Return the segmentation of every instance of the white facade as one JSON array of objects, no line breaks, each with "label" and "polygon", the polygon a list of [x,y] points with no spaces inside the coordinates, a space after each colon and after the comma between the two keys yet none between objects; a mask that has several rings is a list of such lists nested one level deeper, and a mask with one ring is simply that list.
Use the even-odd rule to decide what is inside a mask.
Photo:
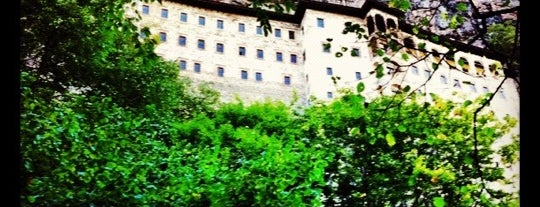
[{"label": "white facade", "polygon": [[[258,21],[256,16],[245,7],[212,1],[190,0],[176,0],[150,3],[139,2],[136,7],[143,17],[138,26],[149,27],[153,35],[166,34],[166,41],[161,41],[155,52],[164,58],[178,62],[185,62],[186,69],[180,69],[180,75],[188,77],[196,82],[208,82],[221,92],[223,101],[231,101],[237,96],[246,102],[270,99],[291,102],[295,93],[298,95],[300,104],[310,104],[310,97],[314,97],[318,100],[329,101],[338,96],[337,88],[355,88],[360,80],[367,86],[363,93],[368,99],[381,95],[377,89],[382,87],[384,94],[392,94],[392,85],[398,84],[403,87],[407,85],[425,94],[435,93],[443,97],[457,101],[471,100],[488,92],[494,92],[504,77],[502,69],[490,67],[501,63],[484,55],[459,50],[454,56],[455,62],[450,65],[443,61],[437,70],[433,70],[432,64],[439,60],[431,56],[411,66],[398,68],[398,72],[385,70],[385,76],[381,79],[375,78],[375,64],[383,61],[373,51],[367,39],[358,40],[354,34],[342,34],[345,22],[357,23],[367,29],[370,17],[376,22],[383,19],[388,30],[392,21],[399,29],[398,17],[383,9],[368,6],[361,0],[345,1],[341,7],[334,4],[341,1],[330,1],[335,6],[326,9],[322,0],[311,2],[314,6],[307,6],[299,13],[271,17],[272,33],[266,36],[257,32]],[[507,80],[489,106],[501,118],[507,114],[519,120],[519,96],[516,85],[512,80]],[[400,31],[401,39],[410,38],[415,45],[421,42],[426,43],[425,49],[429,52],[436,50],[440,53],[446,52],[448,48]],[[411,64],[425,56],[417,52],[409,52],[409,61],[403,61],[401,54],[406,50],[399,50],[391,59],[403,65]],[[323,51],[323,45],[331,39],[330,53]],[[342,57],[338,58],[334,54],[343,48],[348,48]],[[465,69],[457,63],[462,56],[466,61]],[[354,57],[349,54],[352,49],[358,50],[360,56]],[[516,166],[508,171],[509,174],[520,172]],[[180,37],[185,37],[185,45],[180,45]],[[204,41],[204,49],[199,48],[199,40]],[[240,55],[240,47],[245,48],[245,55]],[[195,72],[195,64],[200,64],[200,71]],[[276,29],[280,29],[281,37],[276,37]],[[257,50],[263,51],[263,57],[258,57]],[[519,125],[514,129],[514,133],[519,134]],[[204,25],[200,25],[199,18],[204,18]],[[332,77],[339,77],[335,85]],[[291,61],[291,56],[296,56],[295,61]],[[281,60],[277,59],[277,54],[281,54]],[[386,55],[391,55],[392,51],[387,51]],[[514,188],[520,185],[517,180]],[[502,142],[510,140],[507,136]],[[181,15],[188,18],[183,21]],[[223,51],[217,51],[222,45]],[[419,55],[415,59],[412,54]],[[163,16],[166,9],[167,17]],[[425,81],[431,76],[430,82]],[[348,10],[344,7],[355,8]],[[199,5],[206,5],[205,9]],[[224,71],[221,76],[219,70]]]}]

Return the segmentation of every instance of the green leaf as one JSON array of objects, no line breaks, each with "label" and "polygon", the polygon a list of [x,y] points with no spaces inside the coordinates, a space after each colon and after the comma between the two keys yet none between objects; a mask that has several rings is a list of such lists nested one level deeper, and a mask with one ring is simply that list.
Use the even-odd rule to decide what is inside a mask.
[{"label": "green leaf", "polygon": [[458,64],[461,66],[465,65],[465,60],[462,58],[461,57],[458,61]]},{"label": "green leaf", "polygon": [[437,70],[439,66],[439,64],[437,63],[432,63],[432,68],[433,70]]},{"label": "green leaf", "polygon": [[398,127],[398,131],[401,132],[406,132],[407,128],[403,125],[399,125]]},{"label": "green leaf", "polygon": [[360,131],[358,127],[355,127],[351,129],[349,133],[349,136],[353,136],[361,134],[360,133]]},{"label": "green leaf", "polygon": [[445,205],[445,203],[444,198],[440,197],[435,197],[433,201],[434,206],[437,207],[444,207]]},{"label": "green leaf", "polygon": [[357,92],[360,93],[363,91],[364,91],[365,87],[364,83],[363,82],[359,82],[357,85]]},{"label": "green leaf", "polygon": [[403,92],[409,92],[411,88],[410,85],[406,85],[403,89]]},{"label": "green leaf", "polygon": [[383,61],[386,62],[390,62],[391,60],[391,59],[387,57],[383,57]]},{"label": "green leaf", "polygon": [[387,142],[390,147],[394,146],[396,142],[395,139],[395,138],[391,132],[388,132],[385,137],[385,138]]},{"label": "green leaf", "polygon": [[468,106],[473,103],[471,102],[473,101],[467,100],[462,104],[466,107]]},{"label": "green leaf", "polygon": [[458,2],[456,5],[456,8],[458,11],[465,12],[468,10],[468,7],[466,3],[462,2]]},{"label": "green leaf", "polygon": [[402,53],[402,59],[406,61],[410,60],[409,59],[409,55],[406,53]]},{"label": "green leaf", "polygon": [[376,53],[378,56],[383,56],[385,54],[383,50],[382,49],[378,49],[377,48]]},{"label": "green leaf", "polygon": [[418,49],[425,50],[426,47],[426,43],[425,42],[421,42],[417,44]]},{"label": "green leaf", "polygon": [[382,64],[378,64],[378,66],[376,68],[376,78],[380,78],[384,76],[384,66],[383,68]]}]

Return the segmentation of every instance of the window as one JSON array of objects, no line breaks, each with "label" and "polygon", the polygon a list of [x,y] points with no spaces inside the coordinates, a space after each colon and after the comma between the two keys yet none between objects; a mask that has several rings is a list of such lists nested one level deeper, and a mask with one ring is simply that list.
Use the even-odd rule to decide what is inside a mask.
[{"label": "window", "polygon": [[499,96],[504,99],[505,99],[505,95],[503,90],[502,87],[499,91]]},{"label": "window", "polygon": [[419,73],[417,66],[412,66],[411,70],[413,74],[418,75]]},{"label": "window", "polygon": [[201,67],[200,63],[195,63],[194,66],[194,70],[196,73],[200,73],[201,69]]},{"label": "window", "polygon": [[277,38],[281,38],[281,29],[277,29],[277,27],[274,31],[276,39]]},{"label": "window", "polygon": [[429,78],[431,75],[431,71],[429,70],[424,70],[424,76],[425,78]]},{"label": "window", "polygon": [[224,68],[220,67],[217,68],[217,73],[218,77],[224,77]]},{"label": "window", "polygon": [[333,71],[331,67],[327,67],[326,70],[326,74],[329,75],[333,75]]},{"label": "window", "polygon": [[256,26],[256,34],[258,35],[262,35],[262,27],[260,26]]},{"label": "window", "polygon": [[330,47],[331,47],[329,43],[325,44],[323,42],[322,46],[323,52],[328,53],[330,53]]},{"label": "window", "polygon": [[162,42],[166,42],[167,41],[167,37],[165,32],[160,32],[160,41]]},{"label": "window", "polygon": [[187,14],[185,13],[181,13],[180,16],[180,21],[183,22],[187,22]]},{"label": "window", "polygon": [[454,79],[454,85],[453,86],[457,88],[461,88],[461,85],[458,79]]},{"label": "window", "polygon": [[202,26],[206,25],[205,24],[205,17],[199,16],[199,19],[198,24]]},{"label": "window", "polygon": [[289,36],[289,39],[295,39],[295,32],[294,31],[290,31],[288,32]]},{"label": "window", "polygon": [[477,91],[475,84],[471,83],[470,85],[469,83],[469,88],[471,91],[472,92],[476,93]]},{"label": "window", "polygon": [[201,49],[205,49],[205,41],[200,39],[198,41],[198,48]]},{"label": "window", "polygon": [[223,20],[217,20],[217,29],[223,29],[224,28],[224,24]]},{"label": "window", "polygon": [[240,32],[244,33],[245,31],[245,24],[243,23],[239,23],[239,28],[238,26],[239,32]]},{"label": "window", "polygon": [[181,70],[185,70],[187,65],[186,61],[182,60],[181,60],[179,64],[180,71]]},{"label": "window", "polygon": [[257,58],[262,59],[264,58],[264,55],[263,50],[259,49],[257,49]]},{"label": "window", "polygon": [[276,60],[280,62],[284,61],[283,60],[283,57],[281,52],[276,52]]},{"label": "window", "polygon": [[180,46],[186,46],[186,37],[184,36],[179,36],[179,42],[178,42]]},{"label": "window", "polygon": [[219,53],[223,53],[224,51],[224,45],[221,43],[217,43],[216,46],[216,51]]},{"label": "window", "polygon": [[296,54],[292,54],[291,53],[290,58],[291,63],[297,63],[297,55]]},{"label": "window", "polygon": [[142,13],[145,14],[149,14],[149,6],[147,5],[143,5],[142,8]]},{"label": "window", "polygon": [[168,18],[168,10],[166,9],[161,9],[161,17],[164,18]]},{"label": "window", "polygon": [[239,55],[241,56],[245,56],[246,55],[246,51],[245,47],[239,47]]},{"label": "window", "polygon": [[488,87],[484,86],[483,89],[484,94],[485,93],[489,93],[489,91]]},{"label": "window", "polygon": [[286,85],[290,85],[291,83],[290,76],[284,76],[284,84]]},{"label": "window", "polygon": [[247,71],[243,70],[241,72],[241,78],[244,79],[248,79],[248,75]]},{"label": "window", "polygon": [[356,80],[361,80],[362,79],[361,72],[355,72],[356,78]]},{"label": "window", "polygon": [[440,82],[443,84],[447,84],[447,80],[445,76],[443,75],[441,75],[440,78]]},{"label": "window", "polygon": [[262,73],[260,72],[256,72],[255,76],[256,74],[256,81],[262,81]]},{"label": "window", "polygon": [[320,28],[324,28],[324,19],[320,18],[317,18],[317,26]]},{"label": "window", "polygon": [[327,92],[327,98],[332,99],[333,97],[333,93],[331,92]]},{"label": "window", "polygon": [[359,57],[360,56],[360,52],[358,48],[353,48],[351,52],[351,55],[354,57]]}]

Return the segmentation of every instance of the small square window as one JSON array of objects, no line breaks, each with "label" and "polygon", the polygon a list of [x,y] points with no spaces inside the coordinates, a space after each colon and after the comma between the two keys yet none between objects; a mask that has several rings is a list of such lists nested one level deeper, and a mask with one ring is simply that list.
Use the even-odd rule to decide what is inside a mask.
[{"label": "small square window", "polygon": [[217,29],[224,29],[224,24],[223,20],[217,20]]},{"label": "small square window", "polygon": [[262,81],[262,73],[258,72],[256,72],[256,81]]},{"label": "small square window", "polygon": [[282,62],[283,60],[283,56],[281,52],[276,52],[276,61]]},{"label": "small square window", "polygon": [[247,71],[243,70],[241,72],[241,78],[245,80],[246,79],[248,79],[248,75]]},{"label": "small square window", "polygon": [[292,31],[287,32],[289,33],[289,39],[295,39],[295,33],[296,32]]},{"label": "small square window", "polygon": [[327,92],[327,98],[332,99],[333,97],[333,92]]},{"label": "small square window", "polygon": [[277,38],[281,38],[281,29],[277,29],[277,27],[274,31],[276,39]]},{"label": "small square window", "polygon": [[290,76],[284,76],[284,84],[286,85],[290,85],[291,83]]},{"label": "small square window", "polygon": [[260,26],[256,26],[256,34],[258,35],[262,35],[262,27]]},{"label": "small square window", "polygon": [[181,13],[180,16],[180,21],[183,22],[187,22],[187,17],[188,19],[187,14],[188,13]]},{"label": "small square window", "polygon": [[205,24],[205,17],[199,16],[199,19],[198,24],[202,26],[206,25]]},{"label": "small square window", "polygon": [[194,66],[194,70],[196,73],[200,73],[201,71],[201,64],[199,63],[195,63]]},{"label": "small square window", "polygon": [[425,78],[429,78],[431,75],[431,71],[429,70],[424,70],[424,76]]},{"label": "small square window", "polygon": [[441,75],[440,78],[440,82],[443,84],[447,84],[447,78],[443,75]]},{"label": "small square window", "polygon": [[326,74],[329,75],[333,75],[333,71],[331,67],[327,67],[326,70]]},{"label": "small square window", "polygon": [[246,55],[246,51],[245,47],[239,47],[239,55],[241,56],[245,56]]},{"label": "small square window", "polygon": [[263,59],[264,58],[264,54],[263,50],[259,49],[257,49],[257,58],[259,59]]},{"label": "small square window", "polygon": [[324,19],[320,18],[317,18],[317,26],[320,28],[324,28]]},{"label": "small square window", "polygon": [[201,49],[205,49],[205,41],[200,39],[198,41],[198,48]]},{"label": "small square window", "polygon": [[411,68],[411,72],[416,75],[419,75],[419,72],[417,66],[412,66]]},{"label": "small square window", "polygon": [[499,93],[499,96],[504,99],[506,98],[504,92],[505,91],[501,88],[498,93]]},{"label": "small square window", "polygon": [[469,84],[469,88],[471,92],[476,93],[477,91],[475,84],[471,84],[473,83]]},{"label": "small square window", "polygon": [[217,68],[217,73],[218,77],[224,77],[224,68],[220,67]]},{"label": "small square window", "polygon": [[162,42],[166,42],[167,40],[167,36],[165,32],[160,32],[160,41]]},{"label": "small square window", "polygon": [[142,13],[145,14],[149,14],[149,6],[147,5],[143,5],[142,8]]},{"label": "small square window", "polygon": [[361,80],[362,79],[361,72],[355,72],[356,80]]},{"label": "small square window", "polygon": [[291,63],[297,63],[297,55],[296,54],[292,54],[291,53],[290,58]]},{"label": "small square window", "polygon": [[179,69],[181,70],[185,70],[187,66],[187,65],[186,61],[182,60],[181,60],[179,64]]},{"label": "small square window", "polygon": [[162,9],[161,12],[161,17],[164,18],[168,18],[168,10],[166,9]]},{"label": "small square window", "polygon": [[484,94],[485,93],[489,93],[489,91],[488,87],[484,86],[483,89]]},{"label": "small square window", "polygon": [[216,46],[216,51],[219,53],[223,53],[224,51],[224,45],[221,43],[217,43]]},{"label": "small square window", "polygon": [[237,28],[239,28],[239,32],[244,33],[245,31],[245,24],[243,23],[239,23],[239,27]]},{"label": "small square window", "polygon": [[454,79],[454,83],[453,87],[460,88],[461,88],[461,85],[459,80],[458,79]]},{"label": "small square window", "polygon": [[179,45],[182,46],[186,46],[186,37],[184,36],[179,36]]},{"label": "small square window", "polygon": [[351,56],[355,57],[359,57],[360,55],[360,50],[357,48],[353,48],[351,52]]},{"label": "small square window", "polygon": [[322,48],[324,53],[330,53],[330,51],[331,45],[329,44],[322,44]]}]

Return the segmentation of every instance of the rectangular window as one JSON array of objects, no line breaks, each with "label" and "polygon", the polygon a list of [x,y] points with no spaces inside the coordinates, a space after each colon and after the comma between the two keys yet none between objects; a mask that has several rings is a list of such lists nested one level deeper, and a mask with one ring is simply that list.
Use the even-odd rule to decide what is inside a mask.
[{"label": "rectangular window", "polygon": [[217,29],[223,29],[224,28],[224,24],[223,20],[217,20]]},{"label": "rectangular window", "polygon": [[353,48],[351,52],[351,56],[355,57],[359,57],[360,56],[360,52],[358,48]]},{"label": "rectangular window", "polygon": [[181,13],[180,16],[180,21],[183,22],[187,22],[187,17],[188,19],[187,14],[188,13]]},{"label": "rectangular window", "polygon": [[256,34],[258,35],[262,35],[262,27],[260,26],[256,26]]},{"label": "rectangular window", "polygon": [[201,49],[205,49],[205,41],[200,39],[198,41],[198,48]]},{"label": "rectangular window", "polygon": [[262,81],[262,73],[258,72],[256,72],[256,81]]},{"label": "rectangular window", "polygon": [[224,68],[220,67],[217,68],[217,73],[218,77],[224,77]]},{"label": "rectangular window", "polygon": [[199,16],[199,19],[198,24],[202,26],[206,25],[205,24],[205,17]]},{"label": "rectangular window", "polygon": [[498,93],[499,93],[499,96],[504,99],[505,99],[505,95],[503,89],[501,88]]},{"label": "rectangular window", "polygon": [[454,83],[453,87],[460,88],[461,88],[461,85],[459,80],[458,79],[454,79]]},{"label": "rectangular window", "polygon": [[333,75],[333,71],[331,67],[327,67],[326,70],[326,74],[329,75]]},{"label": "rectangular window", "polygon": [[224,45],[221,43],[217,43],[216,46],[216,51],[219,53],[223,53],[224,51]]},{"label": "rectangular window", "polygon": [[182,60],[181,60],[179,64],[180,71],[181,70],[185,70],[187,66],[187,65],[186,61]]},{"label": "rectangular window", "polygon": [[333,92],[327,92],[327,98],[332,99],[333,97]]},{"label": "rectangular window", "polygon": [[248,79],[248,75],[247,71],[243,70],[241,72],[241,78],[244,79]]},{"label": "rectangular window", "polygon": [[161,17],[164,18],[168,18],[168,10],[166,9],[162,9],[161,12]]},{"label": "rectangular window", "polygon": [[277,29],[277,27],[274,32],[275,33],[275,37],[277,38],[281,38],[281,29]]},{"label": "rectangular window", "polygon": [[362,79],[361,72],[355,72],[356,80],[361,80]]},{"label": "rectangular window", "polygon": [[145,14],[149,14],[149,6],[147,5],[143,5],[142,8],[142,13]]},{"label": "rectangular window", "polygon": [[194,66],[194,70],[196,73],[200,73],[201,69],[201,67],[200,63],[195,63]]},{"label": "rectangular window", "polygon": [[413,74],[418,75],[419,73],[417,66],[412,66],[411,70]]},{"label": "rectangular window", "polygon": [[469,87],[470,91],[476,93],[477,91],[475,84],[471,83],[470,85],[469,83]]},{"label": "rectangular window", "polygon": [[322,46],[323,52],[328,53],[330,53],[330,46],[331,48],[330,44],[322,44]]},{"label": "rectangular window", "polygon": [[160,32],[160,41],[162,42],[166,42],[167,40],[167,36],[165,32]]},{"label": "rectangular window", "polygon": [[264,58],[264,54],[263,50],[259,49],[257,49],[257,58],[259,59],[263,59]]},{"label": "rectangular window", "polygon": [[440,78],[440,82],[443,84],[447,84],[447,80],[445,76],[443,75],[441,75]]},{"label": "rectangular window", "polygon": [[425,78],[429,78],[431,75],[431,71],[429,70],[424,70],[424,74]]},{"label": "rectangular window", "polygon": [[295,39],[295,32],[294,31],[290,31],[288,32],[289,36],[289,39]]},{"label": "rectangular window", "polygon": [[320,18],[317,18],[317,26],[320,28],[324,28],[324,19]]},{"label": "rectangular window", "polygon": [[179,45],[182,46],[186,46],[186,37],[184,36],[179,36]]},{"label": "rectangular window", "polygon": [[245,47],[239,47],[239,55],[241,56],[245,56],[246,55],[246,51]]},{"label": "rectangular window", "polygon": [[276,52],[276,61],[282,62],[283,61],[283,57],[281,52]]},{"label": "rectangular window", "polygon": [[243,23],[239,23],[239,28],[238,26],[239,32],[240,32],[244,33],[245,31],[245,24]]},{"label": "rectangular window", "polygon": [[296,54],[292,54],[291,53],[290,58],[291,63],[297,63],[297,55]]},{"label": "rectangular window", "polygon": [[484,86],[483,89],[484,94],[485,93],[489,93],[489,91],[488,87]]},{"label": "rectangular window", "polygon": [[291,83],[290,76],[284,76],[284,84],[286,85],[290,85]]}]

